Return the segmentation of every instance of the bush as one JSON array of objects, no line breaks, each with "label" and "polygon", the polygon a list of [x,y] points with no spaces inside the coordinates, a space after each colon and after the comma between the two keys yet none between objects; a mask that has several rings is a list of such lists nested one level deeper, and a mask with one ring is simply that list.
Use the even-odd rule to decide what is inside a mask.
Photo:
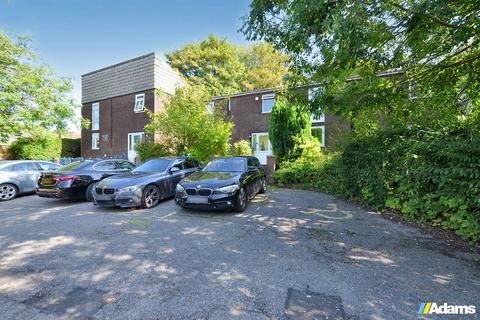
[{"label": "bush", "polygon": [[45,131],[40,132],[31,137],[25,137],[17,139],[10,145],[9,150],[10,153],[14,159],[25,160],[33,159],[36,160],[51,160],[54,158],[59,158],[61,153],[62,145],[60,137],[58,135]]},{"label": "bush", "polygon": [[317,157],[303,156],[292,162],[282,162],[279,170],[274,174],[274,178],[279,184],[301,183],[320,191],[357,200],[378,210],[389,208],[398,210],[409,219],[423,222],[428,221],[452,230],[467,240],[476,241],[480,240],[480,145],[480,129],[466,125],[462,127],[443,131],[431,131],[418,128],[399,131],[382,132],[370,137],[361,138],[347,144],[343,153],[328,154]]},{"label": "bush", "polygon": [[82,156],[81,155],[81,139],[79,139],[63,138],[61,141],[62,145],[61,152],[61,157],[69,157],[73,158]]},{"label": "bush", "polygon": [[274,154],[277,156],[280,161],[288,159],[293,159],[299,156],[295,148],[296,145],[312,139],[310,116],[304,105],[300,103],[293,102],[289,102],[284,99],[279,99],[275,104],[272,112],[269,129],[269,138],[271,142]]},{"label": "bush", "polygon": [[141,160],[142,161],[144,161],[153,158],[159,157],[166,156],[171,154],[164,145],[157,143],[153,142],[146,140],[148,141],[141,142],[136,145],[136,149],[137,153]]},{"label": "bush", "polygon": [[246,140],[242,140],[235,143],[234,142],[233,148],[233,152],[232,152],[234,156],[249,156],[253,154],[253,153],[250,142],[249,142]]}]

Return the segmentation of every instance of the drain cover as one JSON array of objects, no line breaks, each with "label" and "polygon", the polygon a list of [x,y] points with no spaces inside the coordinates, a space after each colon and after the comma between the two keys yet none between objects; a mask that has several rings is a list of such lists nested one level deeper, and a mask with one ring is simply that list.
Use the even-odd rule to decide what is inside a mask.
[{"label": "drain cover", "polygon": [[346,320],[347,318],[344,311],[342,302],[339,296],[331,296],[319,293],[312,292],[308,290],[304,292],[292,288],[288,289],[287,298],[285,306],[285,312],[287,319],[294,320]]}]

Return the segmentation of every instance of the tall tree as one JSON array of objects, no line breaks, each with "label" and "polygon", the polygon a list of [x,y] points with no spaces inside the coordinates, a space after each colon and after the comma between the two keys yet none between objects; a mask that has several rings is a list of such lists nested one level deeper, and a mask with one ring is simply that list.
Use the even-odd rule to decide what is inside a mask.
[{"label": "tall tree", "polygon": [[[479,109],[480,93],[480,35],[478,27],[480,23],[480,2],[467,0],[355,0],[351,1],[307,0],[253,0],[250,12],[245,18],[242,30],[250,40],[264,39],[289,54],[294,72],[302,76],[295,80],[322,82],[325,92],[314,107],[324,106],[340,113],[353,116],[363,112],[363,116],[380,117],[387,112],[395,114],[402,124],[420,122],[433,126],[441,126],[460,117],[464,106],[474,111]],[[377,77],[379,72],[402,70],[402,75]]]},{"label": "tall tree", "polygon": [[5,142],[9,136],[19,136],[36,132],[40,128],[45,128],[61,132],[66,130],[68,123],[75,118],[75,102],[69,95],[72,89],[72,84],[68,79],[56,77],[49,67],[39,63],[29,46],[29,40],[23,36],[13,40],[0,31],[0,142]]},{"label": "tall tree", "polygon": [[239,46],[229,42],[225,39],[220,39],[214,35],[210,35],[207,39],[198,43],[189,44],[173,52],[166,54],[166,58],[172,67],[178,70],[187,80],[190,84],[203,86],[210,91],[212,95],[220,95],[237,92],[257,89],[278,87],[286,73],[287,57],[266,43],[256,43],[249,46]]}]

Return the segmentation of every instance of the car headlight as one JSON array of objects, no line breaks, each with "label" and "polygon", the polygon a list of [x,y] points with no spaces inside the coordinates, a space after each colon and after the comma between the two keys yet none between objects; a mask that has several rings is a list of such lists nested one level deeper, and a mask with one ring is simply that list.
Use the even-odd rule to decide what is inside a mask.
[{"label": "car headlight", "polygon": [[118,190],[121,192],[131,192],[137,190],[137,186],[128,186],[130,187],[125,187]]},{"label": "car headlight", "polygon": [[239,185],[232,185],[228,186],[222,187],[215,189],[216,194],[217,193],[232,193],[240,189]]},{"label": "car headlight", "polygon": [[176,192],[183,192],[185,189],[182,185],[178,184],[176,186]]}]

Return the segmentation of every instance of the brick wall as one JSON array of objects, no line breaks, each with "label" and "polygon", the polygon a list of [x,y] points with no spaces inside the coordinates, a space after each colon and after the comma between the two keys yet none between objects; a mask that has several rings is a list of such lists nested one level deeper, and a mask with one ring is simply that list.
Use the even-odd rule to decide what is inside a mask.
[{"label": "brick wall", "polygon": [[98,157],[127,155],[128,149],[128,133],[144,131],[144,127],[149,121],[147,114],[143,112],[138,113],[134,112],[135,94],[141,93],[145,93],[145,108],[153,112],[155,111],[155,93],[153,89],[94,102],[83,104],[81,116],[91,121],[92,103],[99,102],[100,117],[99,127],[99,131],[92,131],[99,132],[100,140],[100,145],[99,150],[92,150],[92,144],[91,137],[92,133],[91,127],[87,129],[82,129],[82,157],[93,158]]}]

